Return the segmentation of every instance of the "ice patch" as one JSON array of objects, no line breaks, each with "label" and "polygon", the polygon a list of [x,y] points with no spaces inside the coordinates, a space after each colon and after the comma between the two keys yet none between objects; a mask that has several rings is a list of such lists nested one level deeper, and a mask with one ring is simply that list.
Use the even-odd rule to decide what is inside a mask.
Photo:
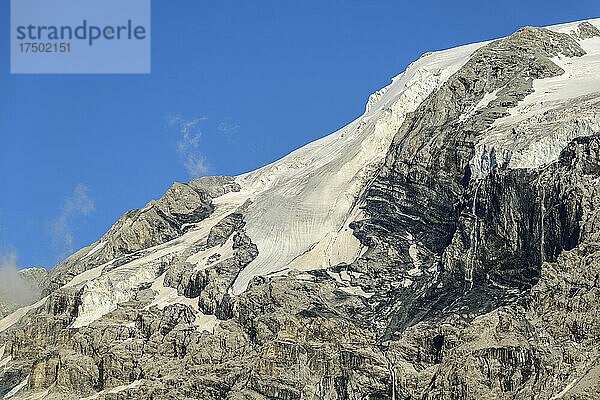
[{"label": "ice patch", "polygon": [[101,242],[94,246],[86,256],[87,257],[91,256],[92,255],[100,250],[104,247],[106,243],[105,242]]},{"label": "ice patch", "polygon": [[[2,332],[18,322],[31,310],[36,309],[44,305],[48,297],[45,297],[31,305],[17,309],[17,310],[0,320],[0,332]],[[76,276],[63,287],[71,287],[100,277],[104,267],[111,263],[108,263],[84,272]]]},{"label": "ice patch", "polygon": [[[600,46],[600,37],[579,40],[580,45],[587,54],[580,57],[565,57],[561,55],[550,59],[565,71],[562,75],[549,78],[534,80],[533,85],[534,92],[529,95],[515,107],[509,110],[511,115],[498,120],[496,124],[502,124],[508,121],[516,121],[524,119],[530,115],[540,113],[555,107],[557,103],[564,103],[566,100],[600,92]],[[600,22],[596,22],[596,27],[600,28]]]},{"label": "ice patch", "polygon": [[355,286],[350,286],[348,287],[343,287],[339,289],[351,295],[363,296],[361,297],[369,298],[371,297],[375,294],[366,292],[361,288],[363,287]]},{"label": "ice patch", "polygon": [[366,184],[375,176],[394,136],[408,113],[414,111],[421,102],[467,62],[473,52],[486,43],[479,43],[433,53],[419,59],[409,66],[405,72],[393,79],[391,84],[371,97],[365,113],[356,120],[340,130],[298,149],[280,160],[255,171],[235,178],[244,193],[253,201],[245,214],[247,234],[258,247],[259,255],[240,274],[234,284],[233,292],[237,294],[243,291],[252,277],[259,275],[268,275],[285,267],[297,269],[324,268],[342,262],[351,262],[361,250],[360,245],[347,227],[350,222],[349,215]]},{"label": "ice patch", "polygon": [[25,380],[20,383],[7,393],[5,394],[3,398],[6,399],[8,399],[14,396],[26,386],[28,382],[29,376],[29,374],[25,379]]},{"label": "ice patch", "polygon": [[[139,258],[107,272],[101,274],[87,281],[84,285],[77,317],[72,326],[74,328],[86,326],[112,311],[116,309],[118,304],[130,300],[141,284],[155,281],[163,269],[190,247],[206,239],[212,227],[218,223],[222,218],[236,210],[236,208],[246,200],[237,193],[230,196],[224,195],[214,201],[215,210],[210,217],[196,224],[194,229],[186,232],[180,237],[166,243],[141,251]],[[87,270],[91,275],[95,274]],[[110,261],[107,265],[115,261]]]},{"label": "ice patch", "polygon": [[495,100],[499,91],[502,88],[499,88],[490,93],[485,93],[483,98],[475,105],[475,107],[466,114],[464,114],[459,117],[459,121],[461,122],[468,119],[474,115],[478,111],[483,109],[487,107],[491,101]]},{"label": "ice patch", "polygon": [[22,317],[26,315],[28,311],[35,309],[42,306],[46,302],[47,296],[32,305],[20,308],[0,320],[0,332],[2,332],[9,328],[18,322],[19,322]]},{"label": "ice patch", "polygon": [[327,270],[326,273],[338,283],[343,285],[344,283],[342,279],[341,278],[339,273],[336,273],[332,271]]},{"label": "ice patch", "polygon": [[136,380],[126,385],[122,385],[111,389],[107,389],[85,398],[80,399],[82,400],[93,400],[97,399],[100,395],[111,394],[115,394],[138,387],[142,382],[141,380]]},{"label": "ice patch", "polygon": [[573,388],[578,381],[578,379],[575,379],[567,385],[563,390],[556,395],[550,398],[550,400],[555,400],[563,398],[565,394],[567,394],[569,390]]},{"label": "ice patch", "polygon": [[416,269],[420,271],[418,267],[419,267],[421,263],[418,257],[418,248],[416,244],[412,243],[409,247],[408,251],[409,255],[411,258]]},{"label": "ice patch", "polygon": [[11,356],[7,356],[6,358],[0,360],[0,368],[2,368],[4,369],[9,362],[10,362],[12,358]]},{"label": "ice patch", "polygon": [[109,263],[93,268],[78,275],[74,277],[71,281],[67,283],[64,287],[70,287],[78,285],[84,282],[98,278],[102,273],[105,266],[111,264]]},{"label": "ice patch", "polygon": [[309,282],[313,282],[315,281],[315,277],[313,275],[307,274],[297,274],[299,275],[295,275],[295,277],[297,280]]},{"label": "ice patch", "polygon": [[[572,139],[600,132],[600,64],[600,37],[583,39],[575,38],[587,54],[580,57],[565,57],[561,55],[551,59],[565,71],[562,75],[550,78],[534,80],[533,85],[534,92],[529,95],[515,107],[509,109],[509,115],[495,121],[491,128],[482,135],[480,141],[476,144],[475,155],[470,163],[471,179],[482,179],[496,166],[511,168],[539,168],[557,160],[561,152]],[[548,29],[563,33],[570,33],[577,30],[579,22],[548,27]],[[600,18],[587,21],[600,29]]]},{"label": "ice patch", "polygon": [[[205,269],[211,265],[227,259],[233,257],[234,253],[233,246],[233,235],[231,235],[226,242],[219,246],[215,246],[205,250],[192,255],[187,258],[186,262],[196,265],[195,270],[201,270]],[[209,262],[211,258],[217,254],[221,256],[211,262]]]},{"label": "ice patch", "polygon": [[343,281],[349,281],[351,280],[350,276],[346,270],[342,270],[340,273],[340,277],[342,280]]},{"label": "ice patch", "polygon": [[407,287],[411,286],[413,283],[413,281],[411,279],[405,278],[401,283],[402,286],[406,288]]},{"label": "ice patch", "polygon": [[177,289],[164,286],[164,280],[166,273],[165,273],[154,281],[151,287],[152,290],[158,293],[153,301],[147,308],[154,306],[161,310],[170,305],[177,304],[183,304],[189,306],[196,314],[196,319],[193,324],[201,331],[204,330],[212,333],[218,322],[217,318],[213,315],[205,315],[199,310],[198,297],[194,298],[189,298],[178,295]]},{"label": "ice patch", "polygon": [[34,393],[28,394],[27,397],[26,397],[21,400],[41,400],[46,398],[50,391],[50,389],[46,389],[46,390]]}]

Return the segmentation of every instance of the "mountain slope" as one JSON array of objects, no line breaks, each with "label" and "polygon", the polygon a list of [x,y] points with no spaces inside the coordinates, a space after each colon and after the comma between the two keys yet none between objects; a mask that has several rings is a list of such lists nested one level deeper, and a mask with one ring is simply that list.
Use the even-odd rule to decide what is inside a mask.
[{"label": "mountain slope", "polygon": [[600,19],[542,28],[526,27],[506,38],[423,55],[387,86],[370,97],[364,115],[339,131],[314,142],[261,169],[236,177],[209,177],[174,185],[161,199],[124,215],[99,241],[73,255],[49,272],[41,284],[43,299],[0,320],[0,393],[4,398],[353,399],[472,399],[597,398],[600,355],[596,344],[600,337],[600,118]]}]

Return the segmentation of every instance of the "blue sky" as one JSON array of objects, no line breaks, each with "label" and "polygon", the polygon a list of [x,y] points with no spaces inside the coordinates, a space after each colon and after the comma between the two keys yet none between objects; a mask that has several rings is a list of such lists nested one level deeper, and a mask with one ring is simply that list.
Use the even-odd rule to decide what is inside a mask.
[{"label": "blue sky", "polygon": [[0,253],[16,253],[18,266],[53,266],[66,254],[98,240],[123,213],[160,197],[174,181],[188,181],[191,174],[234,175],[252,170],[280,158],[292,150],[340,128],[361,114],[369,94],[384,86],[422,53],[504,36],[525,25],[547,25],[600,16],[600,4],[597,0],[564,2],[482,1],[240,1],[152,0],[152,73],[148,75],[10,75],[9,1],[1,1],[0,70]]}]

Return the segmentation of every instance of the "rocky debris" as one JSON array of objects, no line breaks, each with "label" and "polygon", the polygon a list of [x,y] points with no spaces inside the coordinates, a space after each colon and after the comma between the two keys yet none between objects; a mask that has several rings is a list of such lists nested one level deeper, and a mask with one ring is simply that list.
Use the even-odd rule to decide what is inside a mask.
[{"label": "rocky debris", "polygon": [[590,23],[586,21],[581,23],[580,23],[577,28],[579,38],[584,39],[586,39],[600,36],[600,30]]},{"label": "rocky debris", "polygon": [[[594,316],[598,311],[598,286],[583,283],[598,274],[598,248],[583,247],[563,253],[555,263],[544,263],[540,279],[530,292],[518,302],[482,315],[471,323],[456,321],[451,314],[443,321],[434,324],[421,322],[407,329],[399,340],[391,343],[387,353],[398,370],[396,376],[401,377],[396,383],[400,398],[423,398],[427,399],[476,398],[549,398],[563,391],[571,382],[583,379],[595,365],[599,353],[591,344],[598,336],[598,319]],[[582,271],[579,266],[583,260],[590,268]],[[585,326],[581,332],[577,330],[579,326]],[[577,296],[572,295],[577,290]]]},{"label": "rocky debris", "polygon": [[179,294],[191,298],[199,297],[199,306],[201,311],[206,314],[216,315],[220,318],[225,319],[230,318],[231,312],[227,307],[231,288],[240,271],[258,256],[258,249],[252,242],[243,229],[245,224],[242,214],[236,212],[228,215],[211,228],[205,243],[195,248],[196,252],[205,251],[210,248],[231,246],[231,249],[223,249],[231,253],[231,257],[221,257],[220,253],[215,253],[208,258],[206,265],[200,265],[199,268],[187,262],[176,264],[167,271],[164,282],[165,286],[176,288]]},{"label": "rocky debris", "polygon": [[[198,331],[193,324],[194,314],[188,306],[175,304],[159,309],[155,307],[142,308],[135,301],[123,305],[89,327],[70,329],[54,326],[45,321],[15,332],[14,338],[6,345],[15,361],[11,362],[11,368],[0,375],[1,389],[25,378],[20,374],[23,366],[17,361],[22,357],[32,360],[33,364],[25,369],[31,372],[27,380],[27,391],[48,390],[48,398],[83,398],[98,393],[108,399],[111,391],[121,387],[120,395],[191,399],[198,398],[215,399],[228,392],[239,380],[244,363],[249,363],[254,354],[245,336],[238,328],[225,322],[216,328],[216,336]],[[33,332],[43,327],[49,332],[60,333],[59,337],[50,338]],[[35,353],[24,354],[24,348],[36,349]],[[176,369],[182,373],[173,374]]]},{"label": "rocky debris", "polygon": [[189,182],[189,185],[195,189],[207,193],[212,198],[216,198],[228,193],[240,191],[240,185],[235,182],[235,178],[226,176],[209,176],[196,179]]},{"label": "rocky debris", "polygon": [[229,215],[222,220],[211,228],[209,235],[207,239],[207,248],[223,245],[227,240],[235,231],[238,231],[244,227],[243,215],[238,213],[234,213]]},{"label": "rocky debris", "polygon": [[178,237],[184,233],[186,225],[198,222],[208,217],[214,209],[212,198],[207,192],[185,183],[176,183],[157,201],[153,201],[143,208],[125,213],[98,242],[76,253],[52,269],[45,283],[45,294],[63,285],[77,275],[114,259],[132,254],[138,251],[162,244]]},{"label": "rocky debris", "polygon": [[258,250],[251,240],[244,232],[240,233],[235,233],[233,237],[233,257],[217,262],[211,266],[200,270],[195,273],[190,280],[194,286],[195,293],[199,293],[199,302],[200,310],[206,314],[213,314],[222,319],[227,319],[231,314],[231,310],[227,307],[229,304],[231,289],[235,280],[244,267],[251,263],[258,256]]}]

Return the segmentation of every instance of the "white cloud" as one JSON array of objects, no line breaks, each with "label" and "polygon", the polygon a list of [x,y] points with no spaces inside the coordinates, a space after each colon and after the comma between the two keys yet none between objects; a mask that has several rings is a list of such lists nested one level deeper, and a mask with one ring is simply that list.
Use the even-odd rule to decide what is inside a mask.
[{"label": "white cloud", "polygon": [[205,157],[200,154],[185,154],[184,165],[188,173],[192,177],[199,177],[206,174],[208,172],[209,168],[206,161]]},{"label": "white cloud", "polygon": [[221,132],[227,134],[232,133],[238,130],[240,126],[236,123],[230,118],[223,118],[217,125],[217,129]]},{"label": "white cloud", "polygon": [[204,117],[187,120],[178,115],[168,116],[167,122],[170,127],[176,127],[179,138],[176,144],[176,149],[182,163],[191,177],[198,177],[207,173],[209,168],[206,158],[202,154],[199,149],[199,143],[202,136],[202,132],[199,127],[200,122],[208,119]]},{"label": "white cloud", "polygon": [[50,233],[52,237],[53,244],[61,250],[61,259],[73,252],[73,230],[72,225],[74,217],[80,215],[87,215],[94,210],[95,206],[94,201],[89,195],[90,189],[85,185],[80,183],[74,188],[73,193],[64,199],[59,217],[51,223]]},{"label": "white cloud", "polygon": [[24,279],[19,276],[16,264],[17,255],[14,251],[7,253],[0,253],[0,300],[9,303],[13,303],[18,305],[29,304],[35,300],[39,294],[34,288],[33,284],[28,284]]}]

